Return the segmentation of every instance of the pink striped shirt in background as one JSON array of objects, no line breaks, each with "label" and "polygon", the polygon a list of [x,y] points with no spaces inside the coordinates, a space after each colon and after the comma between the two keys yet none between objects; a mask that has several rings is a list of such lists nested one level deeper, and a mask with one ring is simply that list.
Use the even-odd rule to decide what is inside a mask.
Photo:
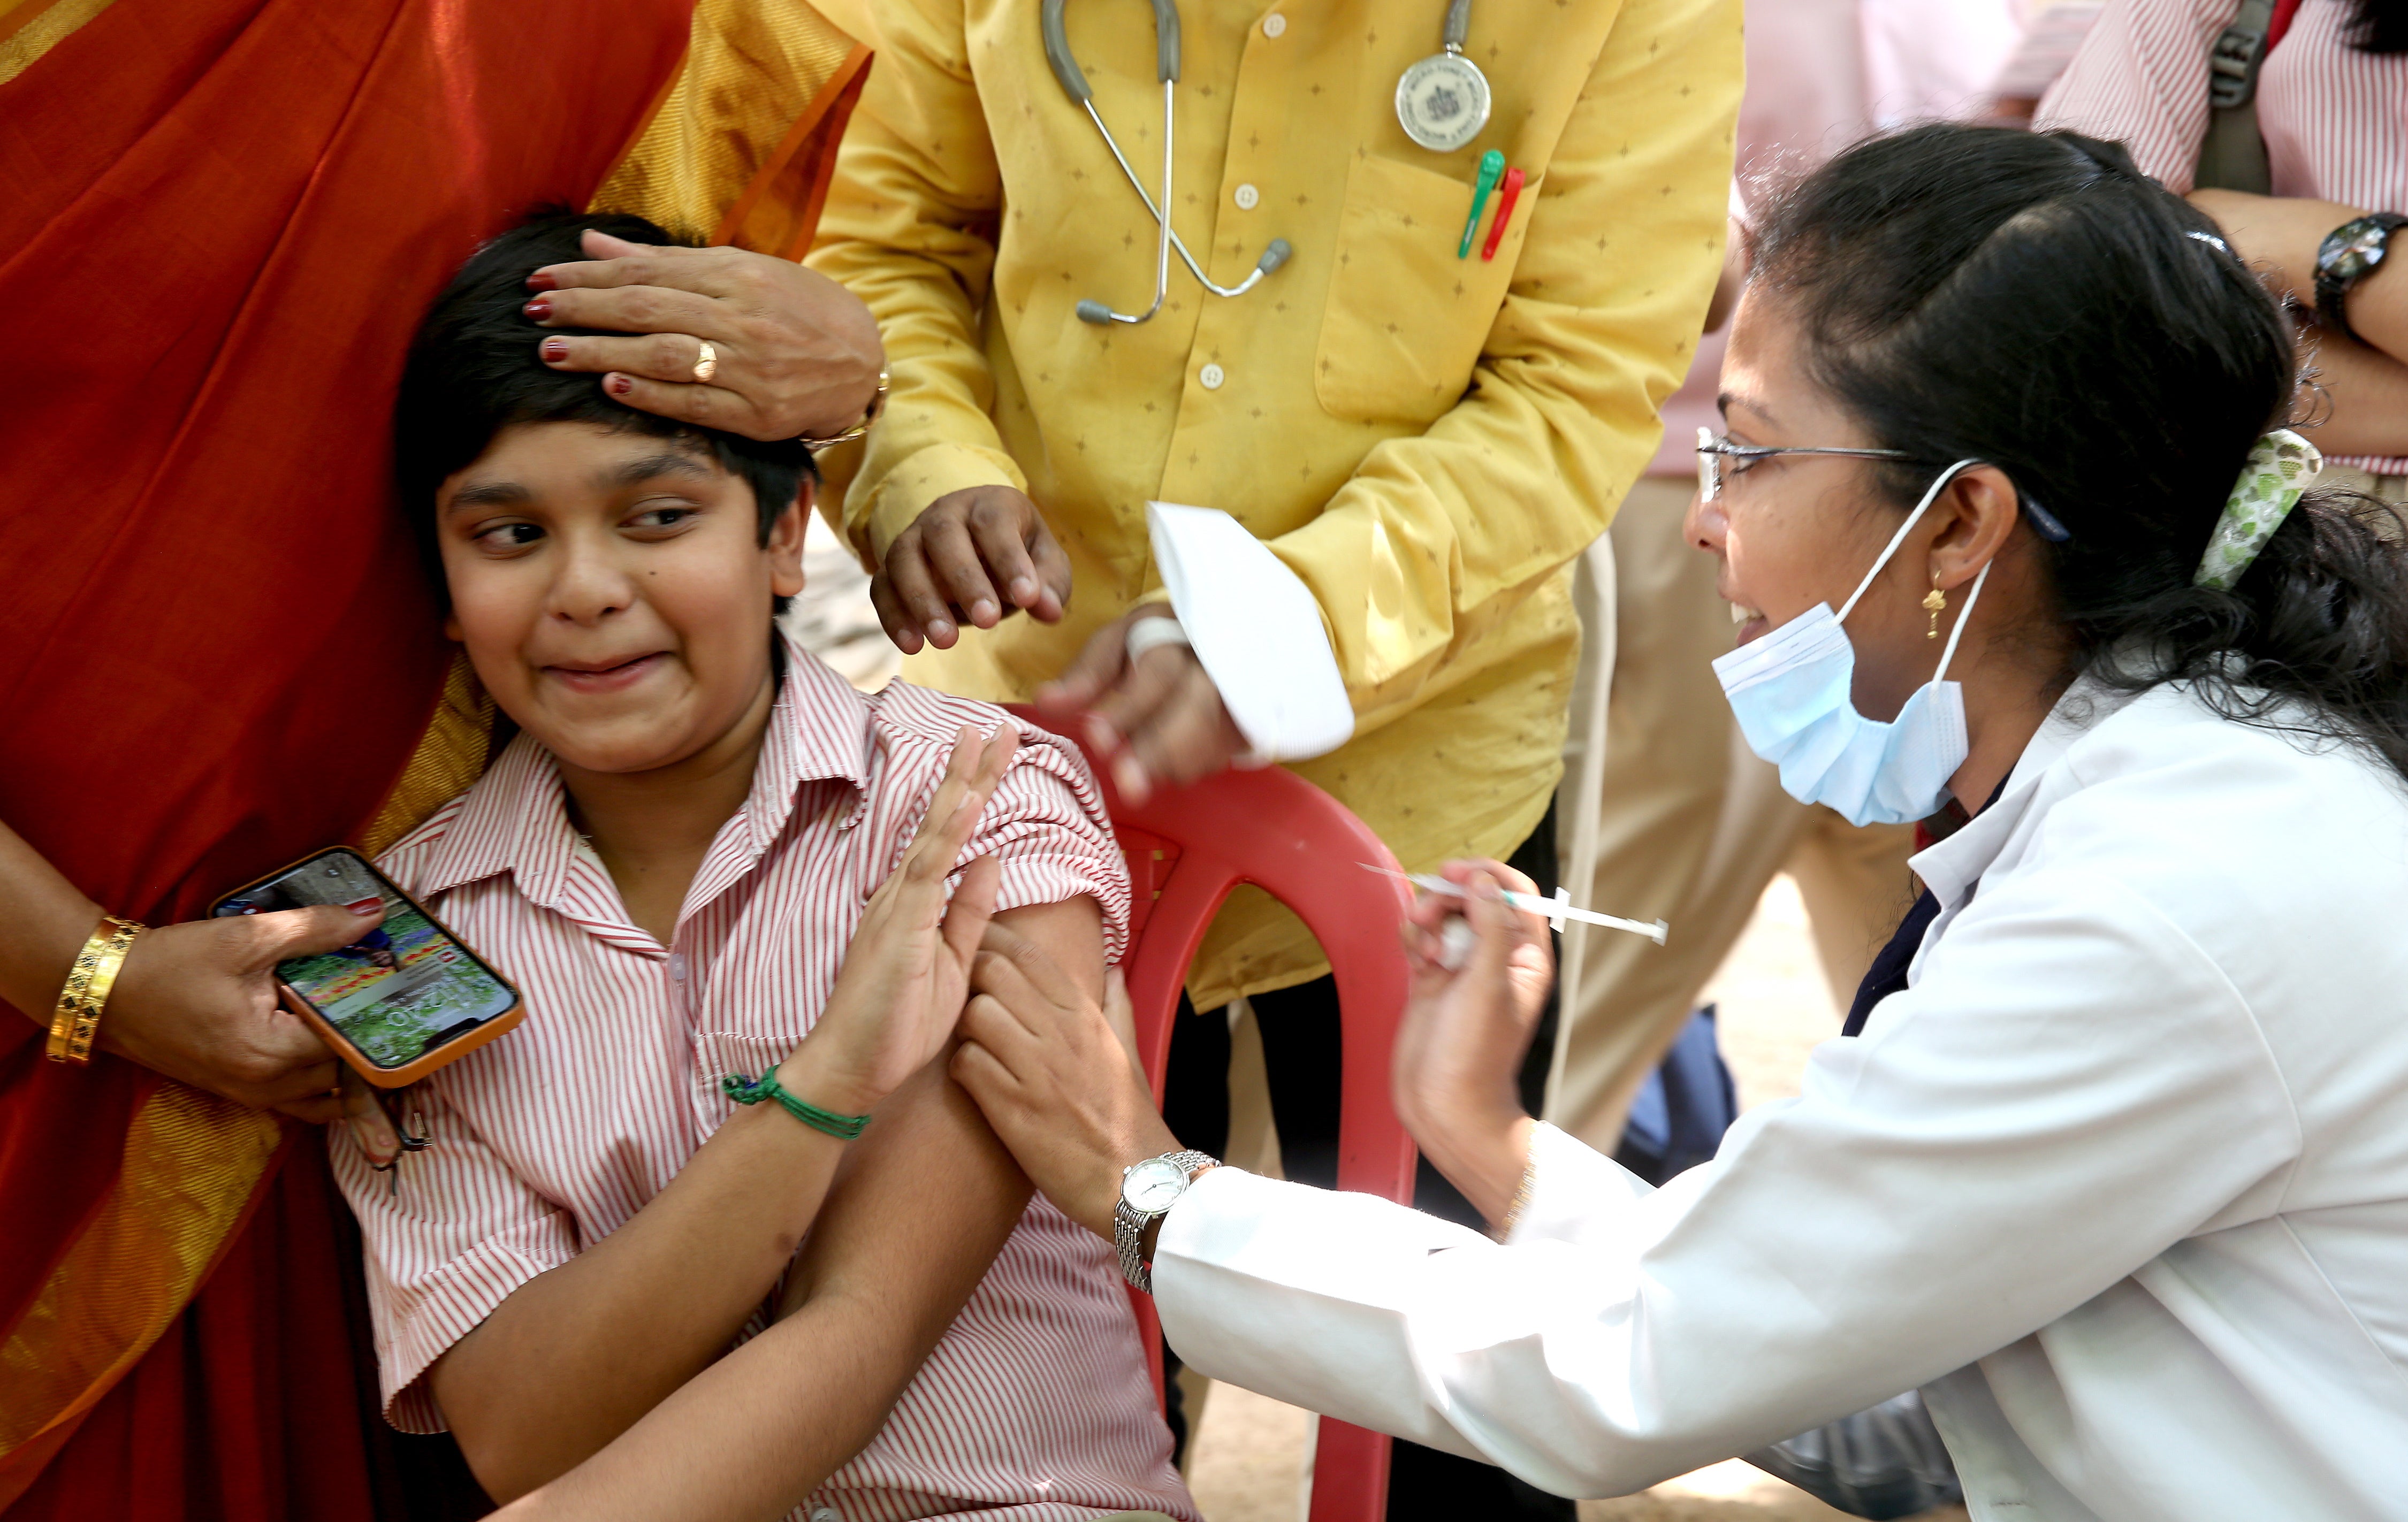
[{"label": "pink striped shirt in background", "polygon": [[[2376,211],[2408,211],[2408,55],[2369,55],[2347,45],[2354,7],[2344,0],[2301,0],[2287,30],[2270,50],[2260,70],[2256,101],[2274,195],[2334,201]],[[2238,0],[2113,0],[2035,115],[2036,128],[2066,128],[2127,144],[2141,170],[2178,192],[2188,193],[2209,120],[2210,48],[2238,12]],[[2335,462],[2386,476],[2408,473],[2408,458],[2335,457]]]},{"label": "pink striped shirt in background", "polygon": [[[664,1188],[731,1112],[720,1077],[772,1069],[812,1027],[867,899],[901,858],[964,723],[991,731],[1000,711],[899,683],[866,697],[789,641],[788,672],[746,802],[710,847],[666,947],[630,923],[607,869],[570,827],[554,761],[522,734],[478,784],[385,856],[383,869],[521,989],[529,1013],[521,1027],[421,1085],[433,1146],[402,1161],[396,1190],[371,1170],[343,1127],[330,1131],[336,1173],[361,1223],[386,1412],[403,1430],[442,1430],[424,1371],[515,1289],[618,1228]],[[1039,1522],[1140,1508],[1197,1516],[1175,1470],[1112,1253],[1039,1198],[872,1443],[791,1515],[822,1522],[887,1522],[939,1515]],[[1043,732],[1030,732],[963,859],[992,852],[1002,860],[1001,908],[1092,897],[1101,906],[1109,956],[1125,949],[1130,888],[1100,797],[1075,749]]]}]

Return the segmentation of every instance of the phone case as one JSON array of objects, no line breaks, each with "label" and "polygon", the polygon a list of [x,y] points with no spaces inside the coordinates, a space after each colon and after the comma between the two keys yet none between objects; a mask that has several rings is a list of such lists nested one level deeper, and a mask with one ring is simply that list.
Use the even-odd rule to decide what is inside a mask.
[{"label": "phone case", "polygon": [[380,1067],[371,1060],[304,995],[279,977],[278,985],[286,1005],[321,1035],[338,1057],[371,1086],[390,1089],[403,1088],[454,1061],[517,1026],[524,1015],[523,998],[517,989],[420,903],[399,889],[359,852],[344,846],[315,850],[222,895],[211,904],[212,917],[224,904],[288,876],[297,869],[338,852],[351,858],[375,880],[383,894],[401,902],[424,918],[447,946],[464,957],[512,996],[509,1006],[463,1036],[450,1040],[401,1067]]}]

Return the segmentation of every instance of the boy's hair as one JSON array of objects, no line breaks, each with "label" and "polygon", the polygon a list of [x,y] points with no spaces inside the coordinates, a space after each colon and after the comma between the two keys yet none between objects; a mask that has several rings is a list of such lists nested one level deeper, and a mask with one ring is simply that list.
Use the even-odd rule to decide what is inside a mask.
[{"label": "boy's hair", "polygon": [[502,430],[516,424],[566,421],[589,422],[687,443],[747,482],[757,503],[759,541],[766,544],[777,520],[796,498],[803,481],[819,479],[810,450],[798,441],[763,442],[672,420],[624,405],[606,394],[595,374],[555,371],[541,362],[538,346],[546,335],[591,335],[599,330],[538,326],[523,313],[526,277],[542,266],[582,260],[580,235],[590,229],[637,243],[691,246],[636,216],[543,210],[484,245],[460,268],[429,309],[413,341],[394,409],[395,476],[412,531],[440,590],[442,581],[436,534],[436,497],[441,482],[480,457]]}]

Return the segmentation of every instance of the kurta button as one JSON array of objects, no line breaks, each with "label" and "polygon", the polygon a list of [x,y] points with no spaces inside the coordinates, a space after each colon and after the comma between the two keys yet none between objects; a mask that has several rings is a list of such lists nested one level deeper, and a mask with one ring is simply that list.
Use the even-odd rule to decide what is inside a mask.
[{"label": "kurta button", "polygon": [[1250,183],[1244,183],[1236,188],[1234,198],[1239,209],[1254,210],[1259,203],[1260,197],[1257,188]]},{"label": "kurta button", "polygon": [[1269,38],[1275,39],[1281,36],[1286,28],[1286,20],[1283,14],[1274,12],[1265,18],[1262,23],[1262,29],[1265,36]]},{"label": "kurta button", "polygon": [[687,962],[681,952],[672,952],[668,959],[668,971],[674,980],[681,982],[685,980],[687,974]]},{"label": "kurta button", "polygon": [[1226,377],[1222,367],[1216,363],[1207,363],[1201,369],[1198,376],[1201,384],[1208,390],[1218,390],[1224,383]]}]

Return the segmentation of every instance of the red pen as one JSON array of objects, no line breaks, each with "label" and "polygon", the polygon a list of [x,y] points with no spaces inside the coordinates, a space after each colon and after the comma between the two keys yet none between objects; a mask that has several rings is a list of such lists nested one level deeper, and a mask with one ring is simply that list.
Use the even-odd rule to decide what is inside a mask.
[{"label": "red pen", "polygon": [[1525,181],[1524,170],[1513,166],[1506,171],[1500,189],[1500,199],[1488,238],[1483,248],[1481,256],[1484,261],[1493,261],[1514,208]]}]

